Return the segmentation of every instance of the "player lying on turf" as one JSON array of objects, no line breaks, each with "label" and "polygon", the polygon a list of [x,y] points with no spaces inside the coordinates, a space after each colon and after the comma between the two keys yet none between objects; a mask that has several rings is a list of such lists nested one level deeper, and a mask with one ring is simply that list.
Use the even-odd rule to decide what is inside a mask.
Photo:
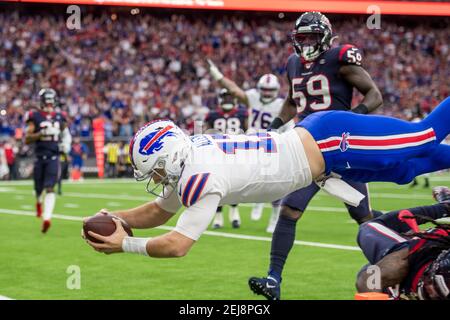
[{"label": "player lying on turf", "polygon": [[[130,144],[130,153],[137,180],[148,180],[147,191],[158,196],[156,200],[140,207],[115,213],[122,218],[133,228],[151,228],[165,223],[183,206],[187,207],[180,217],[174,230],[152,239],[127,237],[119,223],[115,233],[107,237],[91,235],[104,242],[100,244],[88,242],[95,249],[107,253],[126,251],[157,257],[173,257],[184,256],[207,228],[219,205],[274,201],[293,191],[311,184],[312,180],[318,179],[333,171],[347,178],[361,182],[378,181],[395,182],[401,184],[409,183],[417,175],[450,167],[450,146],[439,144],[450,132],[450,98],[446,98],[427,118],[416,124],[389,117],[362,115],[338,111],[316,113],[306,118],[294,129],[282,134],[271,132],[253,135],[197,135],[189,138],[171,121],[159,120],[146,125],[136,133]],[[155,193],[158,187],[163,187],[160,194]],[[156,186],[150,188],[152,179]]]},{"label": "player lying on turf", "polygon": [[[434,220],[450,216],[450,190],[446,187],[438,187],[433,189],[434,198],[440,203],[433,206],[421,207],[388,213],[374,219],[360,226],[358,237],[358,243],[370,264],[364,266],[358,274],[356,284],[358,292],[385,292],[395,299],[441,299],[450,299],[450,224],[439,224]],[[419,232],[418,225],[432,221],[436,226]],[[375,274],[371,269],[371,264],[378,266],[380,282],[373,278]]]}]

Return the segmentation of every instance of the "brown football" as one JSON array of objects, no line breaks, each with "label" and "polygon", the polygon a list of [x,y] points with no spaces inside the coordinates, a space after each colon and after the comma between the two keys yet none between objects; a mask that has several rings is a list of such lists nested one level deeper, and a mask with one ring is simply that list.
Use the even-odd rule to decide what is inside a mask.
[{"label": "brown football", "polygon": [[133,236],[132,230],[129,226],[124,220],[113,215],[98,214],[86,220],[83,226],[84,236],[91,241],[97,243],[102,243],[102,241],[96,239],[89,235],[87,231],[91,231],[104,236],[108,236],[114,233],[116,229],[115,223],[112,218],[116,218],[121,220],[123,228],[127,232],[129,236]]}]

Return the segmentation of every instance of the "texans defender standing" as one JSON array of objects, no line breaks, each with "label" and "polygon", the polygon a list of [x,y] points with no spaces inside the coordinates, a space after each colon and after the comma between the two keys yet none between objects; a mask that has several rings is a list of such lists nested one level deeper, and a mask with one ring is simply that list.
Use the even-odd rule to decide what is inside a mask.
[{"label": "texans defender standing", "polygon": [[[227,134],[241,134],[247,130],[248,124],[248,113],[246,109],[239,107],[237,100],[231,94],[227,89],[222,88],[218,96],[219,108],[210,112],[205,118],[206,130],[212,130],[216,133]],[[240,214],[236,203],[230,206],[229,219],[233,228],[239,228],[241,223]],[[217,229],[222,228],[224,224],[222,212],[222,206],[218,206],[213,223],[213,228]]]},{"label": "texans defender standing", "polygon": [[[57,95],[54,89],[48,88],[40,89],[39,95],[40,103],[40,110],[32,111],[27,112],[25,120],[27,126],[25,140],[27,144],[35,143],[35,151],[36,157],[33,174],[34,178],[34,187],[36,195],[36,208],[37,218],[43,216],[42,232],[46,234],[51,224],[51,220],[56,198],[54,191],[54,187],[58,180],[59,168],[59,149],[60,135],[65,126],[65,118],[62,113],[54,111],[57,104]],[[42,211],[42,203],[45,205]],[[42,196],[45,190],[45,197]]]},{"label": "texans defender standing", "polygon": [[[208,59],[209,70],[213,78],[223,87],[229,90],[229,92],[248,108],[249,112],[249,127],[256,131],[267,130],[275,117],[280,113],[284,100],[279,97],[280,84],[278,78],[273,74],[265,74],[258,80],[257,87],[244,91],[233,81],[222,74],[218,68],[212,61]],[[274,201],[272,204],[272,213],[266,231],[270,233],[274,231],[278,217],[280,201]],[[251,214],[251,219],[256,221],[261,218],[264,207],[264,203],[259,203],[254,205]],[[280,128],[279,131],[283,132],[294,127],[294,121],[292,120]]]},{"label": "texans defender standing", "polygon": [[[382,97],[380,92],[370,76],[362,66],[362,55],[359,49],[352,45],[348,44],[331,48],[332,42],[334,38],[331,25],[327,17],[319,12],[306,12],[297,19],[292,34],[292,40],[295,53],[289,57],[286,65],[288,81],[290,85],[289,94],[283,105],[281,113],[271,124],[270,129],[277,129],[292,119],[297,113],[300,121],[309,115],[319,111],[339,110],[365,114],[370,112],[382,105]],[[295,240],[296,224],[310,201],[319,190],[318,186],[314,183],[310,186],[292,193],[282,200],[281,205],[280,216],[272,238],[271,259],[270,266],[267,278],[250,277],[249,284],[251,290],[271,300],[280,298],[280,287],[281,277],[285,262]],[[350,216],[360,224],[372,218],[373,213],[370,207],[367,187],[365,183],[345,181],[366,196],[357,208],[347,205]],[[361,103],[351,110],[353,87],[365,96]]]}]

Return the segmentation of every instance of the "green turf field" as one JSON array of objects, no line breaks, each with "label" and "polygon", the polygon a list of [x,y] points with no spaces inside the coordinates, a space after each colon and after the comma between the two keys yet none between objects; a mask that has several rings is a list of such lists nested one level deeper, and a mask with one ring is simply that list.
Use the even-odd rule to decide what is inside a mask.
[{"label": "green turf field", "polygon": [[[56,215],[49,233],[43,236],[40,231],[41,221],[34,217],[34,200],[31,182],[0,183],[0,295],[16,299],[260,299],[249,290],[247,284],[248,276],[264,276],[268,268],[270,245],[270,235],[265,232],[271,208],[266,208],[262,220],[257,222],[250,221],[250,206],[240,205],[242,225],[238,230],[232,229],[229,223],[221,230],[225,235],[213,232],[204,235],[185,258],[177,259],[156,259],[127,254],[105,255],[96,252],[86,245],[80,236],[81,223],[79,217],[91,215],[101,208],[113,210],[136,206],[153,198],[144,191],[144,185],[130,180],[88,180],[82,183],[65,183],[63,196],[58,196],[55,211]],[[295,245],[286,266],[282,286],[282,299],[353,299],[355,274],[365,262],[363,255],[356,248],[357,225],[351,221],[343,205],[323,193],[319,193],[298,225],[297,240],[314,243],[300,243]],[[431,191],[420,186],[413,189],[392,184],[376,183],[370,186],[372,207],[383,211],[432,204]],[[81,273],[81,289],[67,289],[68,270],[69,266],[79,266]],[[432,179],[432,186],[450,184],[450,175],[435,175]],[[135,231],[136,236],[155,236],[167,231],[162,229]],[[230,238],[230,234],[254,236],[250,239]],[[331,248],[323,248],[320,244],[338,245]],[[169,224],[173,226],[176,221],[175,217]]]}]

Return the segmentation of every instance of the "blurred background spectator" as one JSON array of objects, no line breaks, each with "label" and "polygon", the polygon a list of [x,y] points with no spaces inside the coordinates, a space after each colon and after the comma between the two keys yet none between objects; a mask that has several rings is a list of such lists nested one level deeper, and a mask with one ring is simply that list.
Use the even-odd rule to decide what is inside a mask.
[{"label": "blurred background spectator", "polygon": [[75,137],[72,145],[71,150],[69,155],[71,160],[71,179],[76,181],[77,180],[83,179],[82,168],[83,170],[84,161],[87,159],[88,151],[89,150],[86,144],[82,142],[79,137]]}]

